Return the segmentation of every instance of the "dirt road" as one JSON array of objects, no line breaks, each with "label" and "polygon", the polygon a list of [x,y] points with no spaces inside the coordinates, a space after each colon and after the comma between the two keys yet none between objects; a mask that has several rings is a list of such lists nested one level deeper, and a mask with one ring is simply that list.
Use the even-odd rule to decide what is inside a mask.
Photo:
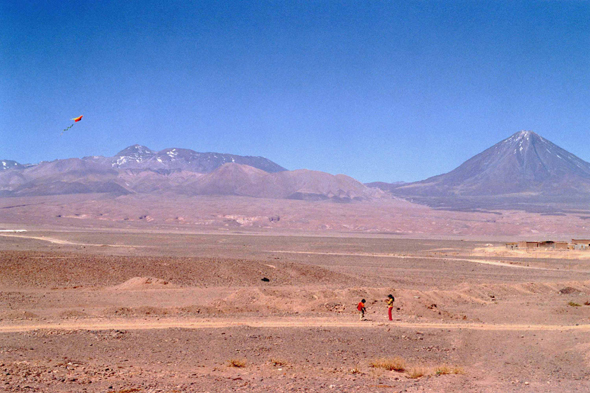
[{"label": "dirt road", "polygon": [[[528,266],[509,263],[497,261],[477,259],[440,256],[433,257],[433,256],[406,255],[402,254],[389,254],[367,253],[346,253],[324,252],[297,251],[277,250],[269,250],[264,252],[273,253],[300,254],[336,256],[356,256],[363,257],[386,258],[411,259],[426,259],[446,261],[456,261],[473,263],[496,266],[513,268],[534,270],[553,271],[564,271],[561,269],[557,269],[534,266]],[[590,273],[590,271],[584,270],[569,270],[568,268],[567,272]]]},{"label": "dirt road", "polygon": [[132,246],[128,245],[106,244],[84,243],[77,242],[73,242],[56,238],[50,237],[15,234],[0,233],[0,236],[5,237],[19,238],[26,239],[38,240],[48,242],[53,244],[62,245],[76,246],[80,246],[101,247],[114,247],[131,248],[146,247],[144,246]]},{"label": "dirt road", "polygon": [[409,329],[444,329],[490,331],[590,331],[590,324],[576,325],[530,324],[485,324],[463,323],[435,323],[401,322],[351,321],[343,321],[321,318],[306,318],[301,320],[293,319],[266,319],[214,320],[192,319],[170,319],[151,320],[139,319],[126,319],[102,321],[91,320],[71,322],[39,323],[27,323],[8,325],[0,325],[0,333],[7,333],[22,332],[43,329],[78,330],[111,330],[115,329],[136,330],[149,330],[174,328],[191,329],[213,329],[239,327],[274,328],[298,328],[321,327],[339,328],[386,327]]}]

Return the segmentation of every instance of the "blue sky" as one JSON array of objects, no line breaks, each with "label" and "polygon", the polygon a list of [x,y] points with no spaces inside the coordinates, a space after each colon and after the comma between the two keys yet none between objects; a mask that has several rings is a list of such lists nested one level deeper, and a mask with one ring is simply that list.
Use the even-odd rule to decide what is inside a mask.
[{"label": "blue sky", "polygon": [[[171,147],[266,157],[290,169],[305,168],[350,175],[361,181],[412,181],[447,172],[486,148],[520,130],[532,130],[590,162],[590,2],[582,1],[242,1],[4,1],[0,2],[0,159],[12,159],[22,163],[92,155],[111,156],[128,145],[139,143],[156,150]],[[79,114],[85,118],[61,137],[60,132]]]}]

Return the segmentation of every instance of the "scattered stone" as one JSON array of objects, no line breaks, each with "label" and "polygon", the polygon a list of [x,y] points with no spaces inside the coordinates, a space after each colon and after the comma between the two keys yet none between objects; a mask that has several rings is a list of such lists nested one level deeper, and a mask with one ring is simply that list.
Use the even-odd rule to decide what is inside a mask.
[{"label": "scattered stone", "polygon": [[566,287],[559,290],[559,293],[562,294],[568,295],[569,294],[582,294],[583,292],[576,289],[572,287]]}]

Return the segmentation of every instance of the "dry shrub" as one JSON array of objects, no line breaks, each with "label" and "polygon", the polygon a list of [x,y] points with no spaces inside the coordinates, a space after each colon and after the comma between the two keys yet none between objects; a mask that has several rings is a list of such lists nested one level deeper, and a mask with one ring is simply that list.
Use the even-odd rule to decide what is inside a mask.
[{"label": "dry shrub", "polygon": [[574,307],[581,307],[581,305],[572,301],[571,301],[567,303],[569,304],[567,305]]},{"label": "dry shrub", "polygon": [[228,367],[232,367],[241,368],[245,367],[247,362],[246,361],[245,359],[230,359],[228,362]]},{"label": "dry shrub", "polygon": [[408,377],[412,379],[416,379],[421,377],[427,374],[427,370],[425,368],[421,367],[414,367],[408,371]]},{"label": "dry shrub", "polygon": [[401,372],[405,371],[406,365],[405,360],[400,357],[396,357],[392,358],[384,358],[378,359],[371,361],[369,365],[374,368],[380,368],[391,371],[396,371]]},{"label": "dry shrub", "polygon": [[351,373],[352,374],[360,374],[361,372],[360,367],[358,366],[353,367],[350,371]]},{"label": "dry shrub", "polygon": [[272,358],[271,357],[270,362],[273,366],[285,366],[288,364],[287,361],[283,360],[283,359]]},{"label": "dry shrub", "polygon": [[437,375],[458,374],[464,374],[464,372],[462,368],[455,366],[441,365],[435,369],[435,374]]},{"label": "dry shrub", "polygon": [[453,373],[450,367],[446,365],[444,365],[437,367],[435,370],[435,374],[438,375],[445,375]]},{"label": "dry shrub", "polygon": [[590,306],[590,301],[586,301],[585,300],[584,305],[589,306]]},{"label": "dry shrub", "polygon": [[453,374],[465,374],[465,372],[463,368],[459,367],[455,366],[457,367],[453,367],[452,372],[453,370]]}]

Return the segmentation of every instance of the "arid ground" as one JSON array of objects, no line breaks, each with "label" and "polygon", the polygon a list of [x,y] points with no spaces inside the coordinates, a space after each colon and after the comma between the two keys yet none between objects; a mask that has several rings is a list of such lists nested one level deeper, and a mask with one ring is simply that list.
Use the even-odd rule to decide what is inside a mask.
[{"label": "arid ground", "polygon": [[[330,236],[221,231],[211,233],[108,229],[99,230],[81,229],[53,230],[28,227],[28,232],[0,233],[0,392],[212,392],[233,391],[266,392],[310,391],[367,392],[584,392],[590,390],[590,305],[590,259],[583,253],[560,251],[542,253],[508,252],[497,242],[457,240],[411,240],[390,235],[344,234]],[[394,321],[388,321],[385,298],[390,293],[395,296]],[[368,316],[361,322],[355,307],[361,298],[367,299]]]}]

